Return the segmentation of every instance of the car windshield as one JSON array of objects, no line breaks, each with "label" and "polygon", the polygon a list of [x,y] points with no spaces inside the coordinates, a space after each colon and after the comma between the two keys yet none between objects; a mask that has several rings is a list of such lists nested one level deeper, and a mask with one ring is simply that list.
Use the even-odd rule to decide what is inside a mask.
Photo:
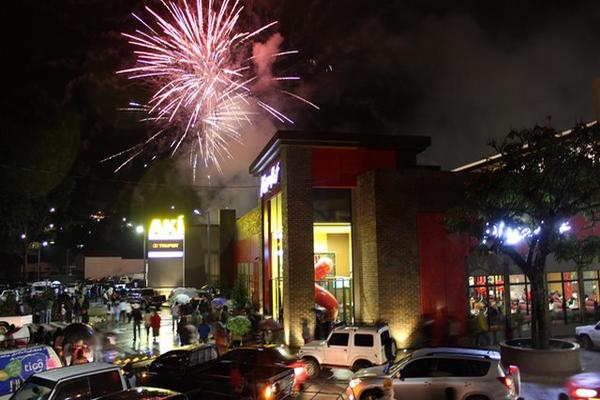
[{"label": "car windshield", "polygon": [[11,400],[47,400],[55,385],[55,382],[34,376],[25,382],[20,388],[11,398]]},{"label": "car windshield", "polygon": [[[386,375],[393,375],[400,371],[403,366],[412,358],[412,354],[410,353],[399,353],[398,357],[402,357],[399,360],[392,364],[388,364],[387,368],[383,370]],[[405,354],[405,356],[402,355]]]}]

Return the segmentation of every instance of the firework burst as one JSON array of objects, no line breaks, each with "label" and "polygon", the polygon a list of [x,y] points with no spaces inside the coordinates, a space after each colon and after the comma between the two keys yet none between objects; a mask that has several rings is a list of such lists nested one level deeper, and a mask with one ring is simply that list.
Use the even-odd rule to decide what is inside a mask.
[{"label": "firework burst", "polygon": [[[102,161],[118,157],[126,158],[115,172],[139,155],[152,143],[166,142],[172,155],[179,151],[187,151],[195,173],[199,163],[215,165],[220,170],[219,161],[232,156],[227,148],[234,142],[242,142],[242,127],[253,120],[257,106],[282,123],[294,123],[291,119],[272,105],[260,99],[252,89],[263,77],[256,74],[252,52],[252,39],[262,32],[274,26],[277,22],[272,22],[252,31],[244,32],[237,30],[243,6],[237,1],[223,0],[218,6],[214,0],[198,0],[194,3],[182,2],[162,2],[165,11],[163,16],[146,6],[148,20],[132,14],[144,27],[133,34],[123,33],[135,50],[136,66],[117,72],[128,75],[129,79],[144,80],[155,90],[147,104],[131,103],[129,109],[144,112],[146,121],[151,121],[157,129],[146,141],[112,156]],[[299,79],[295,76],[271,76],[269,71],[268,77],[273,88],[284,94],[318,109],[316,105],[289,91],[277,87],[278,84]],[[297,53],[293,50],[269,54],[273,58]]]}]

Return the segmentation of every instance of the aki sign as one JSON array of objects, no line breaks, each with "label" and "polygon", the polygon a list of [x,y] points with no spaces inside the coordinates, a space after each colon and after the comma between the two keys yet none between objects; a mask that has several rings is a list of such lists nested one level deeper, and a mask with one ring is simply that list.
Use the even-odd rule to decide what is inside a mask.
[{"label": "aki sign", "polygon": [[279,184],[280,161],[271,167],[268,173],[261,175],[260,180],[260,197],[262,197],[267,193],[274,187]]},{"label": "aki sign", "polygon": [[182,258],[184,254],[184,243],[185,233],[184,216],[180,215],[177,219],[152,219],[148,232],[148,258]]}]

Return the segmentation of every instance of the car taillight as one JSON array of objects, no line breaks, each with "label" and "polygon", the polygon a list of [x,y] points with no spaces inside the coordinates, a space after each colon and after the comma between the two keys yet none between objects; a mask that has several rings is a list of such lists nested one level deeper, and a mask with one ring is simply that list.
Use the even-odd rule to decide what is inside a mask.
[{"label": "car taillight", "polygon": [[518,367],[519,366],[511,365],[509,367],[509,371],[510,375],[514,376],[518,375],[520,371]]},{"label": "car taillight", "polygon": [[303,366],[297,366],[293,368],[295,376],[299,376],[303,374],[304,374],[305,370]]},{"label": "car taillight", "polygon": [[595,397],[598,395],[598,391],[591,389],[583,388],[579,388],[572,391],[572,397],[581,398],[590,398]]},{"label": "car taillight", "polygon": [[510,376],[506,376],[504,377],[499,377],[497,378],[506,388],[511,389],[512,389],[513,385],[513,380]]}]

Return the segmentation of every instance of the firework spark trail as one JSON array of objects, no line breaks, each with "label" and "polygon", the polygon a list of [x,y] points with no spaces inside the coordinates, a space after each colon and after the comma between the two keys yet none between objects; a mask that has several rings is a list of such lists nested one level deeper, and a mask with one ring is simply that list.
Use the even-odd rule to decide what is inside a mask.
[{"label": "firework spark trail", "polygon": [[[220,170],[219,161],[232,156],[228,149],[232,142],[242,142],[241,128],[253,119],[252,103],[258,106],[282,123],[293,123],[292,119],[271,105],[259,99],[252,91],[252,86],[260,77],[253,75],[255,55],[250,56],[251,39],[275,25],[277,20],[250,32],[236,31],[243,7],[239,1],[224,0],[218,8],[213,0],[196,0],[195,7],[186,1],[179,3],[162,1],[165,15],[161,15],[146,5],[145,9],[151,17],[148,21],[134,14],[135,19],[141,23],[145,29],[123,34],[134,48],[137,59],[137,65],[117,72],[128,75],[129,79],[147,80],[154,86],[154,93],[147,104],[130,103],[129,108],[147,113],[144,120],[151,121],[158,126],[158,131],[143,143],[109,157],[105,161],[128,154],[128,159],[118,167],[117,171],[141,153],[146,145],[165,136],[169,136],[171,155],[184,148],[190,153],[190,161],[195,174],[199,159],[207,166],[213,164]],[[278,90],[317,109],[315,104],[287,90]],[[281,76],[271,78],[277,84],[300,79],[296,76]],[[297,49],[271,54],[272,59],[297,53]]]}]

